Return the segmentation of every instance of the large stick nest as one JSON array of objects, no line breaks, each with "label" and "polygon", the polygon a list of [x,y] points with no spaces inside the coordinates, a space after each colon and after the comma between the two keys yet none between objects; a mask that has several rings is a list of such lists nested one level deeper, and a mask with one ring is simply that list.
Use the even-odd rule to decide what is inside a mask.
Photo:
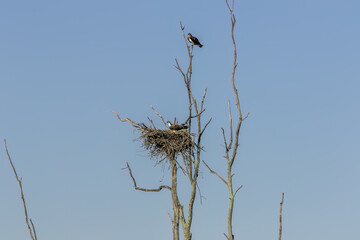
[{"label": "large stick nest", "polygon": [[179,131],[155,129],[147,127],[142,127],[144,128],[139,129],[141,133],[140,138],[143,143],[144,148],[150,152],[150,157],[160,158],[164,158],[166,157],[170,158],[175,156],[180,153],[188,156],[192,154],[194,146],[195,145],[191,135],[188,131],[181,130]]}]

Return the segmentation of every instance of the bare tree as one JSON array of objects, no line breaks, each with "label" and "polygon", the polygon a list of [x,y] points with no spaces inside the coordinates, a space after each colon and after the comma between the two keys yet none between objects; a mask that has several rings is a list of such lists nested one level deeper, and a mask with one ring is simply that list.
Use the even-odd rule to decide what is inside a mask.
[{"label": "bare tree", "polygon": [[16,170],[9,153],[8,150],[7,146],[6,139],[4,139],[5,147],[8,158],[12,168],[17,181],[19,185],[21,197],[23,205],[25,218],[26,224],[29,231],[30,236],[32,240],[37,240],[37,237],[34,225],[32,219],[28,217],[28,215],[26,203],[23,191],[22,184],[22,178],[19,178]]},{"label": "bare tree", "polygon": [[239,143],[239,135],[241,127],[243,121],[248,117],[249,113],[244,117],[243,116],[241,109],[238,91],[236,87],[235,80],[235,76],[237,65],[237,51],[234,33],[235,23],[236,25],[236,20],[234,12],[234,0],[232,2],[231,7],[230,5],[227,0],[226,0],[226,4],[228,8],[230,16],[231,24],[231,36],[233,45],[234,53],[231,81],[232,86],[236,101],[237,117],[235,123],[236,129],[234,133],[233,128],[233,122],[232,117],[230,100],[228,101],[229,121],[229,130],[230,132],[228,138],[226,136],[224,128],[222,128],[222,131],[225,148],[225,157],[227,164],[227,177],[223,178],[221,175],[214,171],[204,162],[207,167],[211,173],[216,175],[227,187],[229,196],[228,217],[228,234],[224,233],[225,237],[229,240],[234,240],[232,225],[232,219],[234,204],[234,200],[237,193],[242,187],[242,185],[235,190],[234,191],[233,184],[233,177],[232,168],[238,151]]},{"label": "bare tree", "polygon": [[[184,40],[186,46],[189,59],[189,63],[186,72],[183,71],[178,62],[175,58],[175,68],[178,69],[182,77],[186,87],[188,96],[189,123],[189,127],[188,132],[191,133],[191,119],[196,117],[196,126],[195,135],[196,149],[195,154],[182,155],[184,164],[186,169],[186,174],[188,177],[191,188],[190,198],[188,202],[188,212],[187,217],[185,216],[183,206],[181,206],[180,211],[180,217],[184,234],[184,240],[191,240],[192,236],[191,231],[192,222],[193,218],[193,208],[197,190],[197,184],[199,169],[201,161],[201,153],[202,149],[201,140],[204,132],[210,123],[212,119],[211,117],[205,124],[202,128],[201,114],[205,111],[204,105],[207,89],[205,89],[201,102],[199,106],[197,101],[193,94],[191,86],[192,76],[192,63],[194,55],[193,54],[194,45],[189,46],[184,30],[185,28],[180,21],[180,25]],[[193,116],[193,111],[195,111],[195,116]]]},{"label": "bare tree", "polygon": [[[191,240],[192,236],[191,230],[193,215],[194,202],[196,198],[198,176],[201,160],[202,145],[201,142],[202,137],[207,127],[211,121],[211,117],[202,128],[201,115],[205,111],[204,104],[207,90],[205,90],[200,103],[195,99],[191,87],[192,76],[193,46],[188,44],[184,31],[185,27],[180,23],[181,29],[187,50],[189,60],[186,72],[181,68],[177,59],[175,59],[175,67],[180,73],[186,87],[188,102],[188,119],[183,123],[188,125],[187,130],[175,131],[167,129],[158,129],[150,118],[149,119],[151,126],[148,126],[143,123],[137,123],[128,118],[123,119],[115,112],[114,112],[120,121],[129,123],[139,131],[145,149],[150,150],[150,157],[160,157],[159,163],[166,159],[170,166],[171,176],[171,186],[163,185],[155,189],[150,189],[138,187],[135,179],[128,163],[126,169],[128,169],[136,190],[148,192],[157,192],[166,189],[170,190],[173,208],[173,215],[169,215],[172,223],[173,233],[173,240],[179,240],[179,223],[181,222],[184,236],[184,240]],[[178,169],[182,170],[189,182],[190,188],[189,198],[187,204],[187,209],[182,203],[179,197],[178,188]],[[163,117],[152,107],[153,111],[160,117],[166,128],[166,123]],[[182,157],[182,162],[178,161],[178,157]],[[195,127],[193,127],[193,119],[195,119]],[[174,125],[177,122],[175,118]]]}]

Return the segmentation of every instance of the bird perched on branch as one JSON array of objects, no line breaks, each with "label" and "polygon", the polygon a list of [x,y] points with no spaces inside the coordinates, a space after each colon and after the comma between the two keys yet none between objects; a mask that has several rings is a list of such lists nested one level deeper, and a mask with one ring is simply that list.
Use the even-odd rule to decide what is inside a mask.
[{"label": "bird perched on branch", "polygon": [[170,130],[178,131],[180,130],[187,129],[188,127],[187,125],[183,124],[177,125],[179,124],[171,124],[170,120],[169,122],[168,120],[167,122]]},{"label": "bird perched on branch", "polygon": [[200,47],[200,48],[203,47],[203,46],[196,37],[191,35],[191,33],[188,33],[188,40],[192,45],[196,45]]}]

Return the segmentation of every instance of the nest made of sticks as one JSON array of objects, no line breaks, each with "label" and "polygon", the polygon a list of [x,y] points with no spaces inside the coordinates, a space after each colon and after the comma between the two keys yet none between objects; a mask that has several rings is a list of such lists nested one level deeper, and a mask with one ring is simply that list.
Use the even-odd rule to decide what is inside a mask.
[{"label": "nest made of sticks", "polygon": [[189,156],[193,153],[194,145],[195,145],[192,136],[189,132],[184,130],[176,131],[165,129],[165,130],[146,127],[143,125],[145,127],[141,127],[140,134],[140,138],[143,144],[144,148],[150,152],[150,156],[154,158],[159,158],[161,159],[174,157],[180,153]]}]

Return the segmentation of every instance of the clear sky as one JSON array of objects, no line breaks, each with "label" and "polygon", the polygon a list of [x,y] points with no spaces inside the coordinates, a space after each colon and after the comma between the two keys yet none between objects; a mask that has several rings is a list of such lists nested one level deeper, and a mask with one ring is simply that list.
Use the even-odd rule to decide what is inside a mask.
[{"label": "clear sky", "polygon": [[[128,160],[140,186],[155,187],[169,181],[167,173],[162,183],[162,168],[155,165],[135,139],[139,136],[128,124],[119,122],[110,110],[140,122],[150,117],[160,124],[148,105],[152,104],[166,119],[186,120],[186,90],[179,74],[173,66],[176,57],[184,67],[186,63],[186,51],[179,26],[179,20],[186,25],[185,31],[197,36],[205,47],[194,49],[193,91],[198,99],[208,87],[205,118],[214,117],[204,139],[205,151],[202,158],[221,174],[225,174],[224,152],[220,128],[227,126],[227,100],[234,102],[230,82],[232,55],[229,17],[224,0],[144,1],[88,1],[81,0],[63,1],[0,1],[0,139],[6,138],[16,167],[22,179],[29,212],[36,225],[39,240],[151,239],[166,240],[171,239],[171,226],[167,212],[172,212],[169,192],[147,193],[134,191],[127,172],[122,170]],[[283,219],[283,239],[302,240],[319,240],[359,239],[360,221],[360,152],[360,107],[360,44],[360,2],[353,0],[261,0],[257,1],[236,1],[236,35],[239,53],[237,80],[243,111],[252,113],[242,126],[240,151],[234,167],[234,183],[245,187],[237,194],[234,213],[234,233],[238,240],[276,239],[278,232],[278,215],[281,192],[285,192]],[[199,185],[205,200],[196,200],[193,227],[193,239],[219,240],[226,230],[227,194],[225,186],[202,166]],[[17,184],[4,151],[4,143],[0,142],[0,240],[29,240]]]}]

